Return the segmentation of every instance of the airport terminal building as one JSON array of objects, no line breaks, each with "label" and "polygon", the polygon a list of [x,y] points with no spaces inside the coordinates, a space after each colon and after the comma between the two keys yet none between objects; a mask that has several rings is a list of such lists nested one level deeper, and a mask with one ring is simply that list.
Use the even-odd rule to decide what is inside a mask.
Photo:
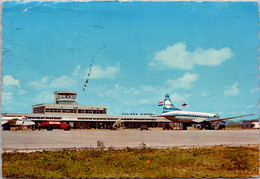
[{"label": "airport terminal building", "polygon": [[[107,115],[107,106],[100,106],[80,105],[76,102],[77,94],[76,92],[68,91],[55,91],[54,94],[54,104],[38,104],[32,106],[33,113],[3,113],[2,116],[5,117],[25,117],[26,119],[34,121],[36,123],[36,127],[42,122],[51,120],[60,121],[64,121],[67,123],[72,125],[72,128],[90,129],[91,128],[102,128],[107,129],[111,128],[116,121],[120,120],[125,128],[138,128],[142,125],[145,125],[149,127],[161,127],[166,124],[172,122],[162,117],[158,117],[146,115]],[[179,128],[181,124],[173,123],[174,127]]]}]

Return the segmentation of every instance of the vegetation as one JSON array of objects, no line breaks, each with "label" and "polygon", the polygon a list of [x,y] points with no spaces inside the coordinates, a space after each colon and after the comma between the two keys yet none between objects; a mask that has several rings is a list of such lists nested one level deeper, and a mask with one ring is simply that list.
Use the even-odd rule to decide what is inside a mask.
[{"label": "vegetation", "polygon": [[235,124],[237,125],[232,125],[226,126],[226,128],[224,129],[229,130],[241,130],[242,129],[242,125],[240,124]]},{"label": "vegetation", "polygon": [[2,155],[2,173],[3,177],[16,178],[92,178],[137,178],[171,178],[175,177],[180,178],[192,178],[190,177],[200,178],[204,177],[209,178],[213,177],[217,178],[222,177],[243,177],[258,176],[259,172],[259,164],[258,160],[259,152],[258,147],[220,147],[222,146],[195,148],[187,148],[153,149],[149,148],[143,143],[137,149],[129,148],[118,150],[111,148],[105,149],[103,143],[99,141],[99,145],[98,150],[93,149],[75,150],[69,150],[47,151],[27,153],[20,153],[16,151],[11,153],[4,152]]}]

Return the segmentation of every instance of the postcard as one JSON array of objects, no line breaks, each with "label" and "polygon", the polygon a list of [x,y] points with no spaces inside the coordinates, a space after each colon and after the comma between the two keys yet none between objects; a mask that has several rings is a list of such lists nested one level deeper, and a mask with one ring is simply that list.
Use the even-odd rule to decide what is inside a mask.
[{"label": "postcard", "polygon": [[259,175],[259,111],[258,106],[259,94],[258,90],[259,74],[258,70],[259,58],[259,5],[255,2],[187,2],[183,1],[155,2],[141,2],[96,1],[84,2],[72,1],[68,2],[56,1],[5,1],[2,7],[2,109],[1,116],[2,130],[1,134],[2,144],[2,177],[15,178],[183,178],[254,177]]}]

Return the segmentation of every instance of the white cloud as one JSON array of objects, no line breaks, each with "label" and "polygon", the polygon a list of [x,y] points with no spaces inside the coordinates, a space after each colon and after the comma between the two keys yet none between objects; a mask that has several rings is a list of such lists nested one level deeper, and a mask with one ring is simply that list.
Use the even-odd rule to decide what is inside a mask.
[{"label": "white cloud", "polygon": [[166,67],[168,68],[179,69],[189,70],[193,68],[195,64],[196,65],[214,66],[219,65],[223,62],[229,59],[233,56],[233,54],[230,48],[226,47],[219,50],[213,49],[214,48],[208,49],[203,49],[199,47],[195,50],[191,52],[186,49],[186,44],[184,43],[177,43],[170,46],[169,45],[166,49],[156,52],[152,60],[153,61],[150,61],[148,65],[154,67],[158,68],[162,68],[162,69]]},{"label": "white cloud", "polygon": [[54,98],[53,93],[53,92],[48,91],[44,91],[40,93],[39,92],[38,96],[33,99],[33,101],[39,104],[40,103],[53,103]]},{"label": "white cloud", "polygon": [[246,106],[246,109],[249,109],[257,107],[257,104],[253,105],[253,104]]},{"label": "white cloud", "polygon": [[4,105],[10,102],[11,100],[12,102],[13,97],[13,93],[11,92],[7,92],[3,91],[2,95],[2,99],[3,105]]},{"label": "white cloud", "polygon": [[92,72],[91,70],[90,78],[95,79],[112,79],[116,78],[118,74],[120,71],[120,66],[118,62],[115,66],[109,66],[105,68],[103,68],[97,65],[92,67]]},{"label": "white cloud", "polygon": [[11,75],[5,75],[3,78],[3,85],[4,87],[11,86],[18,86],[16,87],[20,88],[20,84],[18,79],[14,79]]},{"label": "white cloud", "polygon": [[140,91],[133,87],[129,89],[126,89],[125,87],[118,85],[120,84],[115,84],[114,88],[106,90],[103,94],[104,94],[109,97],[112,98],[118,98],[123,96],[124,95],[136,95],[140,94]]},{"label": "white cloud", "polygon": [[76,68],[72,74],[73,77],[87,78],[96,79],[114,79],[119,75],[120,71],[120,65],[121,64],[117,63],[116,64],[112,66],[102,67],[98,65],[93,66],[90,73],[90,76],[88,76],[89,72],[89,68],[85,69],[81,69],[81,67],[79,64]]},{"label": "white cloud", "polygon": [[169,88],[178,89],[191,89],[194,82],[197,81],[198,77],[198,74],[194,73],[185,73],[182,77],[175,80],[169,79],[165,82],[171,87]]},{"label": "white cloud", "polygon": [[80,65],[78,65],[72,74],[72,76],[78,76],[80,73]]},{"label": "white cloud", "polygon": [[253,94],[257,92],[258,92],[258,88],[252,88],[251,90],[250,88],[250,93]]},{"label": "white cloud", "polygon": [[144,105],[154,103],[150,101],[152,100],[146,99],[133,98],[130,100],[123,100],[122,103],[126,105],[133,106],[140,105]]},{"label": "white cloud", "polygon": [[208,96],[210,94],[207,92],[203,91],[201,94],[201,96]]},{"label": "white cloud", "polygon": [[161,93],[161,91],[166,91],[162,88],[164,87],[160,87],[151,85],[141,85],[140,88],[141,91],[148,93],[159,93],[157,92]]},{"label": "white cloud", "polygon": [[118,85],[120,84],[115,84],[114,86],[110,88],[106,85],[102,85],[91,89],[92,91],[96,91],[94,92],[101,97],[109,98],[113,98],[110,100],[114,101],[118,101],[118,103],[128,106],[132,106],[148,104],[151,102],[151,99],[146,97],[140,87],[132,87],[128,88],[124,86]]},{"label": "white cloud", "polygon": [[141,105],[147,104],[151,103],[151,100],[149,99],[141,99],[143,100],[139,100],[138,103]]},{"label": "white cloud", "polygon": [[50,89],[57,88],[65,88],[74,86],[76,82],[77,81],[72,78],[64,75],[64,76],[59,77],[57,78],[53,78],[46,76],[39,80],[32,81],[28,82],[28,86],[32,88],[34,88],[38,90]]},{"label": "white cloud", "polygon": [[19,89],[18,94],[21,94],[19,95],[27,93],[25,90],[21,89]]},{"label": "white cloud", "polygon": [[[39,90],[43,90],[53,88],[66,88],[75,86],[79,78],[88,78],[89,69],[83,70],[81,68],[79,64],[75,69],[72,74],[68,76],[66,75],[61,76],[56,78],[54,78],[50,76],[46,76],[39,80],[36,80],[28,82],[27,85],[28,87],[33,88]],[[120,66],[118,62],[117,64],[113,66],[109,66],[105,68],[103,68],[99,66],[93,66],[91,71],[90,78],[95,79],[112,79],[116,78],[116,77],[120,71]],[[18,83],[19,85],[19,80]]]},{"label": "white cloud", "polygon": [[174,93],[170,94],[171,99],[173,104],[176,105],[175,102],[183,102],[187,101],[187,99],[191,97],[191,94],[183,94]]},{"label": "white cloud", "polygon": [[5,75],[3,78],[3,81],[2,102],[4,106],[12,104],[12,106],[19,104],[15,99],[17,95],[25,94],[27,92],[21,88],[20,83],[18,79],[14,79],[13,76],[9,75]]},{"label": "white cloud", "polygon": [[53,79],[50,84],[50,87],[53,88],[63,88],[70,87],[74,86],[76,81],[70,77],[63,75],[65,76],[62,76],[58,78]]},{"label": "white cloud", "polygon": [[47,86],[49,81],[49,77],[47,76],[44,77],[40,80],[32,81],[28,82],[28,84],[29,86],[38,90],[45,89]]},{"label": "white cloud", "polygon": [[227,96],[235,96],[239,94],[240,92],[238,86],[238,84],[240,83],[236,82],[231,86],[225,87],[226,90],[225,90],[224,94]]},{"label": "white cloud", "polygon": [[113,100],[119,100],[121,105],[122,104],[128,106],[134,106],[141,105],[139,106],[148,105],[157,105],[158,102],[163,100],[164,99],[164,95],[167,91],[170,94],[174,103],[184,102],[191,97],[191,94],[187,93],[177,93],[173,90],[169,88],[161,87],[160,86],[144,85],[128,88],[125,87],[118,84],[115,84],[112,88],[108,88],[108,86],[104,85],[97,87],[93,88],[92,91],[95,91],[98,96],[109,98],[113,98]]}]

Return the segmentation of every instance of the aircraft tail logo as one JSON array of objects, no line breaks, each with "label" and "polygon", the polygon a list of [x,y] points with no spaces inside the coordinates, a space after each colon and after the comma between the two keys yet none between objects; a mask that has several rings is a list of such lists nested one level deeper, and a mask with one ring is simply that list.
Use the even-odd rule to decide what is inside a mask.
[{"label": "aircraft tail logo", "polygon": [[172,111],[180,111],[180,109],[175,107],[172,103],[170,97],[168,93],[165,95],[165,97],[163,105],[163,112],[161,113],[164,113]]}]

